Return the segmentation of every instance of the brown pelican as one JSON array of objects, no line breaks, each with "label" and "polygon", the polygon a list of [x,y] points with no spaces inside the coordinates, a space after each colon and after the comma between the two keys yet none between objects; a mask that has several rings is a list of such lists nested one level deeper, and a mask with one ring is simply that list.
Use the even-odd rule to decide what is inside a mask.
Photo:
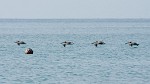
[{"label": "brown pelican", "polygon": [[93,44],[97,47],[99,45],[101,45],[106,44],[102,41],[98,41],[91,43]]},{"label": "brown pelican", "polygon": [[128,45],[132,47],[134,45],[138,46],[139,44],[135,42],[130,41],[124,44],[130,44]]},{"label": "brown pelican", "polygon": [[21,41],[17,41],[14,43],[17,43],[17,45],[23,44],[27,44],[25,42]]},{"label": "brown pelican", "polygon": [[31,48],[27,48],[25,51],[25,54],[33,54],[33,50]]},{"label": "brown pelican", "polygon": [[73,42],[69,42],[66,41],[61,43],[65,48],[66,46],[67,45],[73,45],[74,43]]}]

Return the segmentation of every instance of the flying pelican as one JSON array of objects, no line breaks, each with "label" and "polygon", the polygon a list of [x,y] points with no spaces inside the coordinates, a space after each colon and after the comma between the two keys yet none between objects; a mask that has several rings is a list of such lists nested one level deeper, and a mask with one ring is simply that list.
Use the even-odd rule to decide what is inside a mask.
[{"label": "flying pelican", "polygon": [[17,41],[14,43],[17,43],[17,45],[23,44],[27,44],[25,42],[21,41]]},{"label": "flying pelican", "polygon": [[98,41],[91,43],[93,44],[97,47],[99,45],[101,45],[106,44],[102,41]]},{"label": "flying pelican", "polygon": [[139,44],[135,42],[130,41],[124,44],[130,44],[128,45],[132,47],[134,45],[138,46]]},{"label": "flying pelican", "polygon": [[68,40],[68,42],[66,41],[61,43],[65,48],[66,46],[67,45],[73,45],[74,43],[73,42],[69,42]]}]

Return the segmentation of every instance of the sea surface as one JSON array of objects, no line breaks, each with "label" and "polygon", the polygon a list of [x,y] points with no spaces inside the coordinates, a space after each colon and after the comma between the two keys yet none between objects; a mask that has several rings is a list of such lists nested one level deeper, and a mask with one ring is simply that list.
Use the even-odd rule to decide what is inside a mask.
[{"label": "sea surface", "polygon": [[[150,19],[0,19],[0,84],[150,84]],[[99,45],[96,47],[90,43],[97,41],[101,40],[105,42],[105,45]],[[139,46],[131,46],[124,44],[129,41],[133,41],[139,43]],[[65,41],[69,41],[74,42],[74,45],[68,45],[65,47],[60,43]],[[32,48],[34,52],[33,54],[25,54],[24,52],[26,48]],[[18,40],[23,41],[27,43],[19,46],[13,42]]]}]

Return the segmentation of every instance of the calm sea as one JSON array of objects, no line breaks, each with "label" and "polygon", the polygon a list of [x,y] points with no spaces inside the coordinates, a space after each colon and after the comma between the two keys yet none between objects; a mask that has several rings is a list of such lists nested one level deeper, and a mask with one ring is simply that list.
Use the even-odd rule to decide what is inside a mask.
[{"label": "calm sea", "polygon": [[[0,19],[0,84],[150,84],[150,19],[33,19]],[[96,47],[91,43],[97,40],[102,40],[107,44]],[[139,46],[135,47],[131,47],[124,44],[129,41],[134,41],[140,44]],[[33,48],[34,54],[30,55],[24,54],[25,48]],[[60,43],[65,41],[70,41],[74,42],[74,45],[68,45],[64,48]],[[18,46],[14,42],[18,40],[23,41],[28,44]]]}]

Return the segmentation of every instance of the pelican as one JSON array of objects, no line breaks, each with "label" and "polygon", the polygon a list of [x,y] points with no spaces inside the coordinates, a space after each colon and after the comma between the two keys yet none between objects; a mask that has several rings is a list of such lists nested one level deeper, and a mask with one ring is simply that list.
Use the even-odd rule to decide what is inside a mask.
[{"label": "pelican", "polygon": [[130,44],[128,45],[132,47],[134,45],[138,46],[139,44],[135,42],[130,41],[124,44]]},{"label": "pelican", "polygon": [[91,43],[93,44],[97,47],[99,45],[101,45],[106,44],[102,41],[98,41]]},{"label": "pelican", "polygon": [[74,43],[73,42],[69,42],[68,40],[68,42],[66,41],[61,43],[65,48],[66,46],[67,45],[73,45]]},{"label": "pelican", "polygon": [[33,54],[33,50],[31,48],[27,48],[25,51],[25,54]]},{"label": "pelican", "polygon": [[27,44],[25,42],[21,41],[17,41],[14,43],[17,43],[17,45],[23,44]]}]

